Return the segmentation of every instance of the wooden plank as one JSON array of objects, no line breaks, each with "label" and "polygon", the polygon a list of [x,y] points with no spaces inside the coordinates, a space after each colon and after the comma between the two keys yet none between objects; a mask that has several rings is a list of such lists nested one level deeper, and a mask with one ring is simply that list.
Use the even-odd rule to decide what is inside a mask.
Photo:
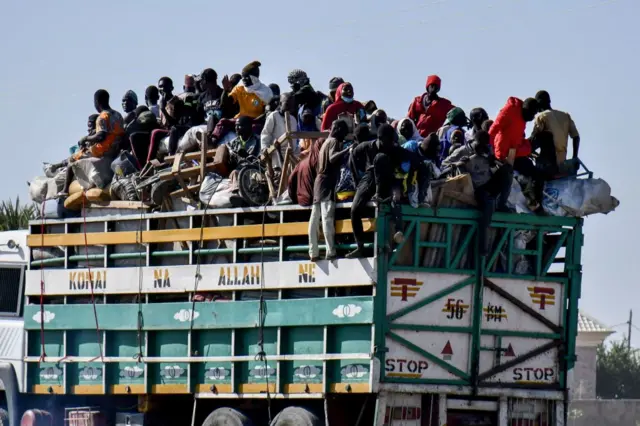
[{"label": "wooden plank", "polygon": [[288,172],[290,164],[290,160],[292,156],[292,149],[290,145],[285,151],[284,162],[281,169],[281,176],[276,196],[278,200],[283,192],[288,182],[288,178],[289,174]]},{"label": "wooden plank", "polygon": [[196,183],[198,184],[188,185],[186,191],[184,188],[171,192],[170,195],[176,197],[182,196],[188,194],[188,193],[198,191],[200,188],[200,183]]},{"label": "wooden plank", "polygon": [[[203,229],[203,240],[208,241],[214,240],[244,238],[262,238],[262,223],[253,225],[248,225],[221,227],[208,227]],[[180,229],[178,230],[165,230],[143,231],[141,240],[142,244],[157,243],[164,243],[184,241],[200,241],[200,229]],[[40,234],[27,235],[27,246],[32,247],[73,246],[85,246],[85,236],[82,232],[75,234],[44,234],[44,243]],[[104,245],[135,244],[139,242],[137,231],[124,231],[120,232],[94,232],[86,234],[87,245]],[[264,225],[264,237],[280,237],[308,235],[308,222],[293,222],[295,223],[269,224]],[[350,220],[337,220],[335,226],[337,234],[348,234],[354,232]],[[363,219],[363,228],[365,232],[373,232],[375,228],[375,219]]]},{"label": "wooden plank", "polygon": [[[194,166],[183,169],[182,168],[180,172],[183,178],[198,176],[200,173],[201,168],[198,164],[198,166]],[[168,172],[163,172],[158,174],[159,180],[171,180],[175,178],[175,175],[170,171],[166,171]],[[207,163],[206,170],[214,170],[214,163]]]},{"label": "wooden plank", "polygon": [[186,384],[155,384],[157,385],[152,385],[151,389],[151,393],[156,394],[185,394],[190,393]]},{"label": "wooden plank", "polygon": [[104,208],[127,209],[150,209],[152,206],[149,204],[137,201],[124,201],[117,200],[113,201],[92,202],[87,205],[87,208],[98,209]]},{"label": "wooden plank", "polygon": [[207,157],[206,153],[208,149],[208,139],[205,132],[201,133],[202,137],[201,143],[200,168],[200,183],[203,183],[206,173],[206,169]]},{"label": "wooden plank", "polygon": [[[202,150],[194,152],[186,153],[180,153],[184,155],[182,156],[183,160],[188,161],[199,159],[200,159],[202,155]],[[207,158],[212,158],[215,156],[216,150],[217,149],[209,149],[206,153]],[[165,162],[165,163],[169,163],[173,161],[175,157],[176,156],[168,156],[164,158]]]}]

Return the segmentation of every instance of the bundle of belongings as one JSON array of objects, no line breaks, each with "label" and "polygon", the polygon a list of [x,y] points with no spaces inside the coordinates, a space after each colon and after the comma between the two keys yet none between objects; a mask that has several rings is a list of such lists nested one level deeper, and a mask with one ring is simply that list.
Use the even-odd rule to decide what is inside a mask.
[{"label": "bundle of belongings", "polygon": [[[494,120],[481,108],[473,108],[469,114],[441,95],[442,81],[437,75],[428,76],[423,91],[411,101],[405,117],[395,121],[372,100],[358,102],[353,84],[338,76],[330,79],[327,94],[315,90],[306,71],[295,69],[286,77],[290,90],[282,92],[277,84],[264,84],[260,79],[261,62],[252,61],[238,73],[221,77],[209,67],[197,75],[185,75],[182,93],[175,94],[172,78],[164,77],[145,89],[144,104],[140,105],[135,91],[128,90],[122,98],[121,113],[111,107],[109,92],[96,90],[93,101],[96,113],[89,116],[86,133],[61,162],[44,165],[44,174],[28,183],[32,200],[42,205],[44,217],[76,217],[84,208],[133,202],[161,209],[176,208],[178,198],[193,208],[218,208],[293,203],[311,207],[310,237],[313,241],[320,225],[326,237],[331,234],[336,202],[352,202],[351,214],[358,255],[363,243],[361,220],[365,205],[390,203],[397,212],[399,204],[408,203],[414,206],[440,206],[444,198],[456,199],[460,207],[480,209],[485,226],[495,211],[577,217],[613,211],[619,204],[605,180],[592,178],[590,173],[578,174],[580,137],[571,115],[551,107],[550,95],[544,91],[524,100],[511,96]],[[531,136],[525,137],[526,123],[534,122]],[[317,256],[315,247],[309,252],[312,258]],[[328,257],[335,255],[328,247]]]}]

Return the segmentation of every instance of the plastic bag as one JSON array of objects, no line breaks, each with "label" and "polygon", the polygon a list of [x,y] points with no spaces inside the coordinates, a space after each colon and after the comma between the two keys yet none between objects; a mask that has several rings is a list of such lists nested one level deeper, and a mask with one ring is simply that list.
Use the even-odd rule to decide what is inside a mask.
[{"label": "plastic bag", "polygon": [[196,151],[200,150],[200,146],[203,136],[207,129],[207,125],[201,125],[199,126],[195,126],[190,128],[179,141],[177,149],[177,152],[189,152]]},{"label": "plastic bag", "polygon": [[601,213],[606,214],[618,208],[619,202],[615,197],[611,196],[611,189],[607,182],[601,179],[588,179],[568,178],[546,182],[544,189],[543,202],[542,204],[544,211],[548,214],[556,216],[565,216],[582,217],[596,213]]},{"label": "plastic bag", "polygon": [[29,193],[31,200],[37,203],[42,203],[46,200],[54,199],[59,192],[63,190],[66,176],[66,168],[62,168],[55,177],[51,178],[43,176],[39,176],[33,179],[29,184]]},{"label": "plastic bag", "polygon": [[513,180],[510,193],[507,202],[507,206],[512,209],[513,209],[518,213],[532,213],[528,206],[527,199],[523,193],[520,184],[514,176]]},{"label": "plastic bag", "polygon": [[100,158],[91,157],[89,158],[83,158],[72,163],[71,167],[72,167],[77,180],[84,190],[90,189],[94,186],[104,190],[111,181],[113,176],[113,172],[111,169],[111,162],[109,158],[104,157]]},{"label": "plastic bag", "polygon": [[[229,200],[226,200],[227,194],[223,197],[218,197],[218,194],[232,189],[231,179],[223,179],[220,175],[213,173],[208,173],[205,178],[200,188],[199,197],[200,201],[212,207],[220,208],[220,203],[225,207],[229,207],[231,204]],[[229,196],[233,194],[229,194]]]}]

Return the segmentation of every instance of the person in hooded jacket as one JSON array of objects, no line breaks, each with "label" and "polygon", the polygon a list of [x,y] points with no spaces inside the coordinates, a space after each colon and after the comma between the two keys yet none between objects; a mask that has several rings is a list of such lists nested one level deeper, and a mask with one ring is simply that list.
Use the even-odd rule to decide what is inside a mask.
[{"label": "person in hooded jacket", "polygon": [[226,109],[226,105],[230,103],[237,106],[239,110],[235,117],[245,116],[254,119],[259,117],[264,114],[266,106],[268,105],[273,97],[272,90],[259,80],[261,62],[254,61],[244,67],[241,74],[241,80],[234,88],[229,77],[225,76],[222,81],[223,90],[222,99],[223,110]]},{"label": "person in hooded jacket", "polygon": [[443,160],[454,150],[461,146],[464,141],[464,129],[468,124],[468,120],[464,111],[458,107],[454,107],[447,113],[445,123],[437,132],[441,142],[441,150],[438,163],[439,167]]},{"label": "person in hooded jacket", "polygon": [[380,109],[376,109],[371,115],[369,121],[369,125],[370,131],[372,135],[377,135],[377,131],[379,127],[383,124],[388,123],[388,115],[384,110]]},{"label": "person in hooded jacket", "polygon": [[438,130],[444,123],[447,113],[454,107],[448,99],[442,98],[438,95],[441,87],[441,79],[436,75],[432,75],[427,78],[426,87],[426,92],[414,99],[409,108],[408,115],[416,124],[421,136],[425,137],[429,134]]},{"label": "person in hooded jacket", "polygon": [[366,118],[366,113],[362,104],[354,99],[354,91],[351,83],[345,82],[339,86],[336,92],[336,100],[326,111],[323,117],[321,129],[325,131],[329,130],[334,121],[339,118],[340,115],[346,113],[356,116],[362,121]]},{"label": "person in hooded jacket", "polygon": [[396,129],[398,133],[399,143],[402,147],[406,143],[412,141],[421,142],[422,138],[414,122],[409,118],[404,118],[397,123]]},{"label": "person in hooded jacket", "polygon": [[523,101],[515,97],[510,97],[505,105],[500,111],[489,131],[490,141],[495,158],[502,163],[509,165],[512,169],[525,176],[532,178],[534,182],[534,193],[537,202],[541,202],[544,180],[530,158],[532,151],[531,142],[525,138],[526,123],[534,120],[539,108],[538,102],[533,98],[528,98]]}]

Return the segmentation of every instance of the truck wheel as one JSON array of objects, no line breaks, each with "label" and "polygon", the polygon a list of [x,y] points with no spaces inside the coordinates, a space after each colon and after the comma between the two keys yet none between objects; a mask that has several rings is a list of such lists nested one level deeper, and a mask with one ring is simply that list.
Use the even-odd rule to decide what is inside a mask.
[{"label": "truck wheel", "polygon": [[202,425],[203,426],[253,426],[253,422],[240,412],[231,408],[224,407],[215,410],[206,418]]},{"label": "truck wheel", "polygon": [[305,409],[300,407],[287,407],[275,417],[270,426],[320,426],[320,422],[317,416]]},{"label": "truck wheel", "polygon": [[53,424],[52,417],[50,413],[43,410],[33,409],[25,412],[22,417],[21,421],[20,426],[49,426]]},{"label": "truck wheel", "polygon": [[3,409],[0,409],[0,426],[9,426],[9,416],[7,411]]}]

